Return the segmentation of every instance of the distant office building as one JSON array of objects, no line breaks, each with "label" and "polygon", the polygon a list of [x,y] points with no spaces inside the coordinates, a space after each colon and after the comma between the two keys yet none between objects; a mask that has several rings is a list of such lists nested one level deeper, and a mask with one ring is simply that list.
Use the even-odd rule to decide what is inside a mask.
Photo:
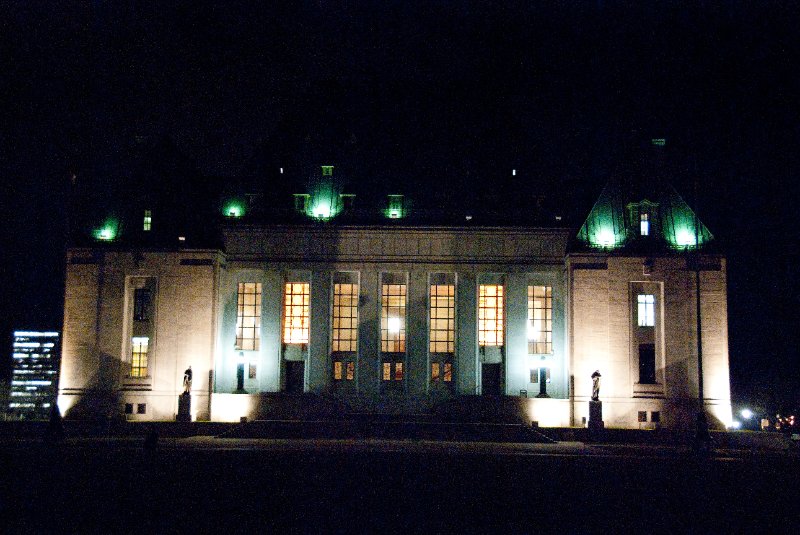
[{"label": "distant office building", "polygon": [[13,369],[8,408],[12,417],[31,419],[48,419],[52,404],[56,401],[58,382],[59,356],[60,352],[59,332],[17,331],[14,333],[13,352]]}]

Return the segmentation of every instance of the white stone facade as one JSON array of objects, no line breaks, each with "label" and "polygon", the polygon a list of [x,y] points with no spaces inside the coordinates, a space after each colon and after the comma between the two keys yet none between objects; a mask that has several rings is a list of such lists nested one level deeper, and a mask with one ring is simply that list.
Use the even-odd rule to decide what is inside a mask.
[{"label": "white stone facade", "polygon": [[[167,252],[104,247],[71,249],[68,253],[61,379],[59,405],[67,417],[125,417],[132,420],[175,420],[185,368],[193,366],[192,417],[199,420],[237,421],[242,417],[302,417],[327,411],[419,414],[475,406],[488,397],[484,372],[490,359],[478,344],[478,288],[488,282],[504,286],[504,343],[500,353],[500,397],[515,398],[523,418],[547,426],[582,425],[587,414],[593,370],[603,373],[601,396],[606,427],[642,428],[637,415],[644,410],[650,427],[652,412],[659,412],[661,426],[688,427],[697,409],[697,365],[694,273],[679,254],[650,258],[567,253],[570,229],[480,227],[339,227],[325,224],[304,226],[231,224],[224,228],[224,251],[183,249]],[[706,402],[713,416],[724,424],[731,420],[728,369],[725,260],[709,256],[701,272],[704,383]],[[446,274],[455,284],[456,327],[452,384],[432,383],[429,347],[429,284],[434,274]],[[349,273],[358,283],[358,342],[352,383],[334,382],[331,353],[332,283],[337,273]],[[406,348],[396,359],[405,366],[401,384],[390,389],[382,379],[380,283],[388,274],[404,281],[407,289],[405,316]],[[656,384],[638,385],[636,359],[632,347],[632,288],[643,282],[657,291]],[[283,288],[288,281],[310,284],[310,333],[307,347],[293,357],[288,354],[281,338]],[[528,354],[528,287],[534,284],[552,288],[552,352]],[[237,287],[244,282],[261,284],[259,349],[251,351],[236,349]],[[131,338],[146,327],[149,342],[145,375],[132,374]],[[147,288],[153,296],[146,324],[134,321],[135,289]],[[548,369],[547,398],[536,398],[542,386],[532,370]],[[301,374],[301,394],[290,394],[289,367]]]}]

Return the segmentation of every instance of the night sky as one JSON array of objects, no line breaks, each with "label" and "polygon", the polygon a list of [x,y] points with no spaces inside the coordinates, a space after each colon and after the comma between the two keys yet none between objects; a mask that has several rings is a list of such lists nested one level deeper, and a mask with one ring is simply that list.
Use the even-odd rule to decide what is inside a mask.
[{"label": "night sky", "polygon": [[4,2],[0,8],[0,168],[2,179],[2,328],[5,335],[15,328],[60,328],[67,210],[65,201],[70,179],[116,182],[130,178],[137,141],[169,138],[209,181],[252,175],[275,158],[347,160],[349,181],[356,187],[425,192],[440,200],[455,190],[519,199],[544,194],[579,226],[610,176],[650,138],[667,138],[664,159],[675,186],[717,238],[729,257],[730,356],[734,401],[747,401],[771,410],[800,407],[798,208],[800,53],[798,7],[790,2],[713,2],[598,2],[388,2],[219,3],[199,2]]}]

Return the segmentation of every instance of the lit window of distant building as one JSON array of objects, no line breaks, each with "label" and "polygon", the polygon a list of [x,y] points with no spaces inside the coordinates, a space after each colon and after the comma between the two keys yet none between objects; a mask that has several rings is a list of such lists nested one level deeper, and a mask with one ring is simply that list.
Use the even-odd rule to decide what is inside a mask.
[{"label": "lit window of distant building", "polygon": [[406,284],[399,284],[383,283],[381,297],[382,302],[381,315],[381,352],[405,352],[406,324]]},{"label": "lit window of distant building", "polygon": [[145,210],[144,212],[143,223],[143,231],[149,231],[151,230],[152,220],[152,214],[151,210]]},{"label": "lit window of distant building", "polygon": [[359,285],[351,283],[334,283],[332,315],[332,352],[355,352],[357,348],[358,336],[358,301]]},{"label": "lit window of distant building", "polygon": [[430,316],[429,349],[430,353],[454,353],[455,327],[455,286],[451,284],[430,284],[430,307],[429,312]]}]

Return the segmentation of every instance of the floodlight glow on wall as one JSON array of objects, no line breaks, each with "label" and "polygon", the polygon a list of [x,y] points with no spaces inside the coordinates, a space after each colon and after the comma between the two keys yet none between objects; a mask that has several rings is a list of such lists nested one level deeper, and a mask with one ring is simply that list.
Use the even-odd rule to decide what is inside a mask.
[{"label": "floodlight glow on wall", "polygon": [[402,195],[393,194],[388,196],[388,207],[383,211],[385,216],[386,217],[392,219],[399,219],[407,216],[404,204],[404,196]]}]

